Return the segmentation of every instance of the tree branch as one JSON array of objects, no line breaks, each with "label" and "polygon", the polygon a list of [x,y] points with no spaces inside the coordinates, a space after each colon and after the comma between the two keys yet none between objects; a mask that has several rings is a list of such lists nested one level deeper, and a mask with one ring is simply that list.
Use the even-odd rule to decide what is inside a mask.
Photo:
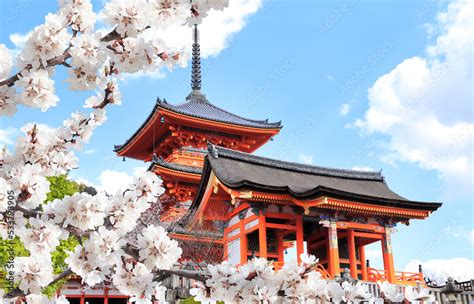
[{"label": "tree branch", "polygon": [[[46,68],[54,66],[63,64],[67,59],[71,58],[70,52],[66,51],[63,54],[47,60],[47,65],[42,67],[42,68]],[[6,85],[10,87],[14,85],[14,84],[21,76],[23,72],[28,71],[32,68],[32,64],[28,64],[25,68],[20,71],[12,76],[2,81],[0,81],[0,86]]]},{"label": "tree branch", "polygon": [[[64,52],[63,54],[47,60],[47,66],[41,66],[41,70],[42,69],[59,65],[63,65],[67,59],[71,58],[69,51],[70,45]],[[23,73],[32,69],[32,65],[28,64],[26,67],[12,76],[0,82],[0,86],[6,85],[10,87],[14,85],[16,81],[18,81],[22,74]],[[109,42],[118,39],[122,39],[122,37],[117,33],[115,29],[109,33],[99,40],[102,42]],[[75,35],[72,36],[75,37]]]},{"label": "tree branch", "polygon": [[[57,276],[54,280],[49,283],[46,287],[48,287],[73,274],[72,270],[69,268]],[[8,292],[5,296],[8,298],[23,297],[28,295],[18,288],[17,288],[12,291]]]}]

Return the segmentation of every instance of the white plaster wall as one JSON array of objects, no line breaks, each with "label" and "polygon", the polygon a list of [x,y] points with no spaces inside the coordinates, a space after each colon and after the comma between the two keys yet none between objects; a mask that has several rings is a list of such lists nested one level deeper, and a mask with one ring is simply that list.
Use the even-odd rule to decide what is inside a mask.
[{"label": "white plaster wall", "polygon": [[234,266],[240,264],[240,239],[238,239],[228,244],[228,263]]},{"label": "white plaster wall", "polygon": [[245,229],[247,230],[259,224],[259,219],[256,219],[246,224],[245,225]]},{"label": "white plaster wall", "polygon": [[240,220],[238,216],[238,214],[237,214],[231,218],[229,222],[228,227],[229,227],[239,222]]}]

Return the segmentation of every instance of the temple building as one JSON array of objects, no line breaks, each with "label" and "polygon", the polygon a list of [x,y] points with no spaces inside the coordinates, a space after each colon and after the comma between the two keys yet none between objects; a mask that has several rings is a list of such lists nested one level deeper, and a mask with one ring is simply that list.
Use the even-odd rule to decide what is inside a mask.
[{"label": "temple building", "polygon": [[[408,225],[411,219],[425,219],[442,204],[411,201],[399,196],[388,187],[381,173],[337,169],[299,164],[266,158],[210,144],[205,161],[199,190],[183,221],[189,231],[202,230],[212,227],[211,223],[221,222],[224,227],[223,238],[224,253],[222,258],[235,266],[243,265],[253,256],[263,257],[273,261],[277,269],[284,263],[284,243],[295,242],[297,259],[304,251],[319,258],[319,271],[327,278],[339,277],[344,268],[349,269],[352,277],[364,281],[386,281],[403,284],[415,284],[424,280],[422,274],[398,272],[394,267],[394,254],[392,250],[391,237],[395,226],[400,223]],[[366,264],[365,246],[379,241],[385,269],[379,270],[371,268]]]},{"label": "temple building", "polygon": [[[280,132],[281,122],[272,123],[267,120],[255,120],[242,117],[224,110],[210,103],[201,91],[201,78],[198,33],[195,27],[192,64],[192,91],[181,105],[173,105],[158,98],[155,107],[142,125],[123,145],[117,146],[115,150],[118,156],[152,162],[149,168],[163,179],[169,197],[174,198],[160,216],[162,222],[173,223],[178,222],[171,231],[171,236],[178,240],[184,249],[183,260],[191,260],[195,262],[219,262],[225,260],[236,266],[246,263],[253,256],[264,257],[273,261],[276,268],[283,264],[285,248],[296,246],[296,259],[303,252],[316,255],[320,260],[320,271],[328,278],[339,276],[344,268],[349,269],[352,277],[372,281],[387,280],[394,283],[412,284],[423,280],[421,273],[404,273],[395,271],[391,240],[393,229],[398,223],[407,224],[413,219],[424,219],[439,208],[442,204],[410,201],[391,191],[380,172],[367,172],[310,166],[255,156],[253,152]],[[379,241],[385,268],[377,271],[366,264],[365,246]],[[202,257],[197,257],[197,248],[213,248]]]},{"label": "temple building", "polygon": [[[247,118],[231,113],[212,104],[201,91],[200,53],[197,28],[194,28],[194,41],[193,45],[191,93],[187,96],[184,103],[176,105],[170,104],[164,99],[157,98],[156,104],[144,122],[138,129],[124,144],[115,146],[115,151],[120,157],[140,160],[151,163],[149,169],[159,175],[163,180],[166,190],[166,201],[165,208],[159,216],[161,221],[170,224],[179,220],[185,215],[198,190],[208,143],[212,143],[227,148],[249,153],[253,152],[277,135],[282,127],[281,122],[270,122],[266,120],[256,120]],[[189,232],[174,226],[171,236],[182,242],[185,259],[195,262],[203,262],[208,263],[221,261],[223,250],[222,229],[216,228]],[[206,250],[202,257],[196,258],[197,252],[202,252],[204,246]]]}]

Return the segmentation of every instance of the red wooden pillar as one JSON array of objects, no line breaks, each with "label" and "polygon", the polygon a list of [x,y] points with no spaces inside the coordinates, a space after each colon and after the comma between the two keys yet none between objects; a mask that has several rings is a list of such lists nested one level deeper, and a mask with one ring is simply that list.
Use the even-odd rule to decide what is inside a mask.
[{"label": "red wooden pillar", "polygon": [[238,215],[240,220],[239,225],[239,232],[241,236],[240,239],[240,261],[241,265],[247,263],[248,259],[248,249],[247,236],[245,233],[245,226],[244,222],[245,218],[244,213],[242,213]]},{"label": "red wooden pillar", "polygon": [[365,253],[365,248],[364,246],[359,244],[359,257],[361,265],[362,280],[366,282],[368,277],[367,273],[367,269]]},{"label": "red wooden pillar", "polygon": [[108,304],[108,299],[109,301],[108,294],[108,290],[109,292],[108,288],[105,288],[104,293],[105,297],[104,300],[104,304]]},{"label": "red wooden pillar", "polygon": [[284,238],[282,233],[279,232],[278,231],[276,236],[277,238],[277,248],[278,258],[278,262],[283,263],[284,261]]},{"label": "red wooden pillar", "polygon": [[224,229],[223,244],[223,255],[222,259],[223,261],[227,261],[228,259],[228,244],[227,239],[228,229],[226,228]]},{"label": "red wooden pillar", "polygon": [[262,210],[260,210],[259,213],[258,217],[259,221],[259,249],[260,257],[263,258],[267,258],[267,249],[266,224],[266,220],[265,215],[264,215]]},{"label": "red wooden pillar", "polygon": [[396,279],[394,265],[394,264],[391,241],[391,229],[389,228],[385,228],[385,233],[382,239],[382,250],[383,254],[384,268],[386,272],[387,280],[391,283],[396,283]]},{"label": "red wooden pillar", "polygon": [[300,257],[304,252],[304,242],[303,223],[302,215],[298,214],[295,216],[296,222],[296,242],[297,260],[299,264],[301,261],[301,257]]},{"label": "red wooden pillar", "polygon": [[329,252],[328,260],[328,264],[332,277],[340,276],[340,266],[338,246],[337,227],[337,225],[335,221],[331,221],[328,230]]},{"label": "red wooden pillar", "polygon": [[356,256],[355,239],[354,230],[352,229],[348,229],[347,232],[347,237],[349,256],[349,260],[351,276],[356,279],[358,278],[357,273],[357,260]]}]

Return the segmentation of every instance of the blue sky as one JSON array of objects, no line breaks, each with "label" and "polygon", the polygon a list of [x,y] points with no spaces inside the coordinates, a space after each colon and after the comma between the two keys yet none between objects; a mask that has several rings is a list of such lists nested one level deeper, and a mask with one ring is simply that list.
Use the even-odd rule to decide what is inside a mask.
[{"label": "blue sky", "polygon": [[[429,136],[443,139],[444,135],[429,126],[421,133],[412,123],[425,118],[424,108],[415,104],[407,115],[397,116],[404,122],[388,127],[364,116],[370,108],[387,115],[382,95],[390,89],[401,93],[414,79],[402,80],[417,73],[415,67],[404,60],[415,57],[424,58],[434,66],[437,59],[428,54],[427,47],[436,44],[441,57],[448,57],[453,41],[443,46],[438,40],[449,26],[462,26],[453,21],[436,19],[443,12],[456,19],[456,12],[449,11],[449,2],[429,0],[423,1],[267,1],[249,1],[248,7],[258,9],[255,13],[242,15],[233,34],[221,33],[227,42],[203,53],[209,55],[203,62],[203,91],[211,102],[225,109],[248,118],[282,120],[284,127],[278,136],[257,152],[261,155],[324,166],[382,170],[391,189],[412,200],[444,202],[443,207],[426,221],[413,221],[409,227],[401,226],[393,238],[396,267],[400,270],[413,259],[424,261],[460,257],[473,259],[473,211],[472,174],[461,175],[472,170],[472,136],[462,133],[454,148],[441,148],[437,140],[423,142]],[[123,143],[147,117],[158,95],[173,103],[182,102],[190,90],[190,68],[185,68],[149,77],[127,77],[121,84],[123,104],[109,110],[107,123],[96,131],[90,143],[80,154],[80,168],[71,175],[99,185],[107,176],[113,178],[124,175],[100,175],[106,170],[132,174],[136,168],[146,166],[140,162],[129,160],[125,162],[113,155],[113,145]],[[450,85],[450,73],[420,96],[442,127],[465,123],[469,131],[473,124],[472,91],[458,97],[456,88]],[[81,110],[82,102],[90,93],[70,92],[62,82],[64,71],[59,70],[55,77],[61,105],[46,112],[22,108],[14,118],[0,118],[0,129],[5,130],[1,139],[5,144],[24,123],[31,121],[57,126],[74,110]],[[15,47],[10,38],[13,33],[23,35],[43,21],[44,15],[57,9],[56,1],[21,1],[5,0],[0,2],[0,41],[11,48]],[[463,162],[459,171],[451,171],[450,160],[467,158],[467,169]],[[213,33],[205,32],[202,28],[202,45],[213,39]],[[377,79],[391,72],[390,87]],[[437,101],[436,96],[450,96],[456,97]],[[368,90],[373,87],[385,90],[374,90],[369,97]],[[103,2],[95,1],[95,7],[99,10]],[[469,49],[472,55],[472,31]],[[445,88],[445,95],[436,90]]]}]

